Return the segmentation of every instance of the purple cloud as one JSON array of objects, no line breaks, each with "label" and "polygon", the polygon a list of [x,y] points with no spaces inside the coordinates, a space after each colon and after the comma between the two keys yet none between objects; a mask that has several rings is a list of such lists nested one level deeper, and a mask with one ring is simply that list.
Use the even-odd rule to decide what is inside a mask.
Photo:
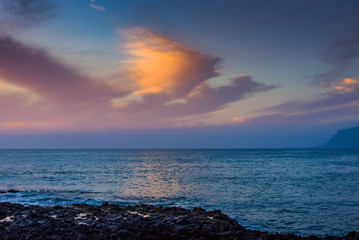
[{"label": "purple cloud", "polygon": [[48,54],[43,50],[29,47],[6,36],[0,36],[0,76],[6,81],[12,84],[26,88],[36,93],[41,96],[45,96],[47,99],[51,99],[63,102],[74,103],[81,101],[87,101],[96,99],[118,97],[124,94],[105,82],[96,80],[80,74],[70,67],[63,64]]},{"label": "purple cloud", "polygon": [[339,41],[335,43],[327,49],[319,54],[320,59],[329,64],[331,67],[327,72],[317,75],[315,79],[320,83],[327,82],[336,81],[344,77],[345,72],[352,62],[359,57],[359,35]]}]

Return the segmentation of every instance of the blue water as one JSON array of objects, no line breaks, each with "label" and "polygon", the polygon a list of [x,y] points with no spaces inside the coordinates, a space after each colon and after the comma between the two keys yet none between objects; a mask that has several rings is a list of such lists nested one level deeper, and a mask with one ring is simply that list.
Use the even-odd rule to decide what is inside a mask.
[{"label": "blue water", "polygon": [[[303,235],[344,235],[353,230],[359,230],[359,150],[316,150],[312,149],[288,150],[267,150],[256,150],[0,150],[0,192],[0,202],[13,202],[25,204],[50,205],[68,205],[75,203],[101,204],[106,201],[125,205],[142,203],[166,206],[178,206],[188,208],[201,207],[209,210],[220,209],[246,227],[272,232],[291,233]],[[12,189],[20,191],[15,193],[7,192]]]}]

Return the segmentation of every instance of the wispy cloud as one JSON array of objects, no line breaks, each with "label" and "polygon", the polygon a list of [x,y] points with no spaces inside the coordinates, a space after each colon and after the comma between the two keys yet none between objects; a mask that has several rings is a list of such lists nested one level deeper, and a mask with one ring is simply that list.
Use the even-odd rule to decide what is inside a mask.
[{"label": "wispy cloud", "polygon": [[56,15],[56,11],[57,7],[53,0],[3,0],[2,5],[8,14],[9,14],[13,17],[18,21],[20,21],[24,24],[34,23],[38,23],[50,18]]},{"label": "wispy cloud", "polygon": [[353,61],[359,57],[359,34],[352,37],[344,39],[333,44],[319,54],[320,59],[330,65],[330,69],[326,72],[316,76],[315,80],[320,83],[324,83],[333,81],[337,81],[337,80],[345,77],[345,72],[350,65],[351,65]]},{"label": "wispy cloud", "polygon": [[277,123],[283,122],[295,124],[302,123],[325,123],[339,121],[351,121],[359,118],[359,79],[347,78],[338,81],[326,82],[324,86],[325,90],[322,94],[311,97],[305,99],[287,102],[273,107],[264,109],[267,112],[272,112],[265,118],[260,118],[257,120],[269,121],[275,119]]},{"label": "wispy cloud", "polygon": [[347,70],[359,56],[359,35],[358,35],[336,42],[319,54],[321,60],[329,64],[330,68],[327,72],[319,74],[314,77],[314,82],[322,89],[322,93],[304,98],[290,101],[262,110],[272,113],[264,118],[258,118],[258,121],[270,121],[274,119],[279,123],[283,121],[295,123],[302,122],[318,122],[322,123],[330,121],[341,121],[358,119],[357,109],[359,108],[359,80],[357,76],[351,77],[347,77],[354,74],[348,74]]},{"label": "wispy cloud", "polygon": [[90,7],[96,10],[101,12],[105,10],[105,7],[101,5],[90,4]]},{"label": "wispy cloud", "polygon": [[90,0],[91,3],[89,5],[90,7],[96,10],[101,12],[105,11],[106,8],[105,7],[101,5],[96,3],[96,0]]}]

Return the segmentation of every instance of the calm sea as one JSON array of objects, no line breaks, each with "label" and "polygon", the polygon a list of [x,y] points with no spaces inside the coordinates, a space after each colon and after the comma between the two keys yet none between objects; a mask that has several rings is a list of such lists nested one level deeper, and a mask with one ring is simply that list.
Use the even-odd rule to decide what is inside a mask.
[{"label": "calm sea", "polygon": [[[209,210],[220,209],[246,227],[272,232],[291,233],[306,235],[343,235],[353,230],[359,230],[359,150],[334,150],[292,149],[270,150],[259,149],[255,150],[0,150],[0,202],[10,202],[41,205],[68,205],[76,203],[101,204],[106,201],[125,205],[142,203],[166,206],[176,206],[188,208],[201,207]],[[20,192],[8,192],[8,190],[17,190]]]}]

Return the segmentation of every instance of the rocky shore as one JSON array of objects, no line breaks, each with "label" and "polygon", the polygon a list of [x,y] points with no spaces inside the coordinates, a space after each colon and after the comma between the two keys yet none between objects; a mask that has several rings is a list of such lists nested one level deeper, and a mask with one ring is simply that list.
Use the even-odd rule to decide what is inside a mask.
[{"label": "rocky shore", "polygon": [[[314,240],[319,238],[315,236],[303,237],[290,234],[271,234],[264,232],[248,230],[243,227],[235,220],[217,210],[209,211],[199,208],[191,210],[174,207],[158,207],[146,205],[130,206],[123,206],[105,203],[101,206],[95,206],[83,204],[75,204],[69,207],[55,206],[51,207],[31,206],[9,203],[0,203],[0,239],[12,239],[16,240],[23,239],[101,239],[161,239],[165,240],[188,239],[255,239],[270,240],[279,239],[283,240],[296,239],[303,239]],[[352,232],[343,237],[327,237],[324,239],[359,239],[359,232]]]}]

